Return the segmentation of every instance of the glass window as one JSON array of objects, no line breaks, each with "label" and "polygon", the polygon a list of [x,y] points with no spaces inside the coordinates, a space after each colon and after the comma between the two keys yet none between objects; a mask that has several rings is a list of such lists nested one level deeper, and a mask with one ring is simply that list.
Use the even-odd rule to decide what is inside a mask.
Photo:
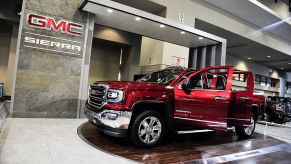
[{"label": "glass window", "polygon": [[196,89],[200,90],[203,89],[202,75],[201,74],[197,74],[199,75],[196,75],[190,78],[189,83],[189,89],[198,90]]}]

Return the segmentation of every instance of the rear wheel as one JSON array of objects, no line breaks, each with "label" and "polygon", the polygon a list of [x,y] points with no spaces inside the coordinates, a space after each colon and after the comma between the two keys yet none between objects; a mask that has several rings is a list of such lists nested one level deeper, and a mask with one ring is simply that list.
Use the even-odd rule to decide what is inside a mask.
[{"label": "rear wheel", "polygon": [[241,137],[250,137],[253,133],[255,129],[256,123],[256,119],[255,121],[254,116],[251,117],[251,122],[249,126],[243,127],[240,126],[236,127],[235,128],[236,134]]},{"label": "rear wheel", "polygon": [[143,148],[147,148],[156,146],[162,142],[165,135],[165,121],[164,119],[159,112],[152,110],[147,110],[138,115],[134,120],[129,133],[130,141],[137,147]]}]

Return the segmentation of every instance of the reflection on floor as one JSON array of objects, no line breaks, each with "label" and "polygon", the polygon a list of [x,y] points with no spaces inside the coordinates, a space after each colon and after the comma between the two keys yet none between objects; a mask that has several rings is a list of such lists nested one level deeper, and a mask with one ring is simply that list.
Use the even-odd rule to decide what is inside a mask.
[{"label": "reflection on floor", "polygon": [[[96,163],[100,164],[111,163],[131,163],[129,160],[115,156],[99,150],[86,143],[78,137],[77,128],[83,123],[87,121],[83,119],[27,119],[16,118],[12,119],[8,119],[5,129],[1,134],[0,142],[3,143],[2,152],[0,158],[0,163],[3,164],[73,164],[81,164]],[[269,126],[265,129],[265,125],[257,125],[256,131],[260,134],[256,134],[253,139],[247,140],[243,140],[236,142],[231,142],[237,139],[235,135],[219,134],[211,133],[207,135],[203,134],[186,136],[186,138],[191,139],[192,145],[186,145],[186,141],[183,141],[182,138],[177,138],[174,144],[180,149],[173,154],[169,153],[164,155],[171,156],[175,154],[178,156],[183,156],[191,151],[185,149],[185,148],[192,149],[192,157],[199,158],[198,154],[200,153],[200,157],[206,158],[212,156],[231,154],[244,150],[256,149],[273,145],[277,145],[284,144],[284,142],[262,135],[261,134],[272,135],[278,135],[285,138],[284,141],[291,141],[290,129]],[[263,156],[257,156],[234,162],[250,163],[256,161],[271,163],[268,159],[276,160],[282,162],[291,157],[285,153],[291,153],[288,148],[287,150],[267,154]],[[144,159],[150,160],[160,154],[145,154]],[[118,144],[118,141],[112,142],[100,135],[100,138],[112,144]],[[124,149],[116,148],[121,150],[121,153],[126,153],[128,150]],[[129,150],[134,149],[129,145],[125,145],[125,147],[129,147]],[[99,137],[94,135],[90,137],[93,139]],[[138,154],[143,150],[137,150]],[[220,141],[219,136],[224,138]],[[164,150],[164,152],[170,150]]]},{"label": "reflection on floor", "polygon": [[[232,133],[224,133],[214,132],[179,135],[173,136],[170,142],[162,146],[151,149],[137,149],[123,139],[113,138],[98,132],[96,128],[90,123],[86,123],[79,127],[78,133],[85,141],[98,149],[135,161],[146,163],[164,163],[193,162],[204,162],[200,159],[205,159],[209,162],[228,161],[237,161],[241,160],[241,162],[248,161],[253,163],[262,162],[266,163],[271,161],[276,162],[278,156],[287,156],[281,160],[291,161],[291,157],[287,155],[291,152],[291,145],[276,139],[256,133],[249,139],[241,139]],[[273,153],[269,153],[267,152],[272,151],[275,149],[277,150]],[[252,159],[244,158],[249,156],[251,155]],[[265,154],[263,157],[261,153]],[[231,154],[236,154],[234,155],[228,156]],[[266,149],[258,150],[262,148]],[[227,160],[224,158],[230,158]]]}]

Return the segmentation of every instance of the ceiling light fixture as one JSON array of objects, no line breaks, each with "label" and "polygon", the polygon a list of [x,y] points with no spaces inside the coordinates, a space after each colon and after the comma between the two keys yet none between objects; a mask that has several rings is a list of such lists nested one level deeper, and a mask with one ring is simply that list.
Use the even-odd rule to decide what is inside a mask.
[{"label": "ceiling light fixture", "polygon": [[200,40],[201,40],[205,39],[202,37],[197,38]]},{"label": "ceiling light fixture", "polygon": [[248,56],[248,60],[251,60],[253,58],[249,57]]},{"label": "ceiling light fixture", "polygon": [[142,19],[140,17],[136,17],[135,20],[140,21]]},{"label": "ceiling light fixture", "polygon": [[185,31],[182,31],[179,33],[184,34],[185,34]]},{"label": "ceiling light fixture", "polygon": [[165,26],[166,25],[160,24],[160,28],[164,28]]},{"label": "ceiling light fixture", "polygon": [[281,70],[284,70],[284,68],[281,68]]},{"label": "ceiling light fixture", "polygon": [[107,9],[107,11],[108,13],[112,13],[114,11],[111,9]]},{"label": "ceiling light fixture", "polygon": [[267,56],[267,58],[270,58],[272,56]]}]

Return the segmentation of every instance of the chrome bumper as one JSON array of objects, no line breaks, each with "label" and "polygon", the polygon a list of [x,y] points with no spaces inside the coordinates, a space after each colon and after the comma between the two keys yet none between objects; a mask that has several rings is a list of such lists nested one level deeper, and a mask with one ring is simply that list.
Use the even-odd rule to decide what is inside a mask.
[{"label": "chrome bumper", "polygon": [[129,125],[132,113],[131,111],[122,111],[108,110],[104,110],[100,112],[94,112],[86,108],[85,109],[85,115],[89,120],[89,121],[98,126],[100,125],[116,129],[123,129],[127,130]]}]

